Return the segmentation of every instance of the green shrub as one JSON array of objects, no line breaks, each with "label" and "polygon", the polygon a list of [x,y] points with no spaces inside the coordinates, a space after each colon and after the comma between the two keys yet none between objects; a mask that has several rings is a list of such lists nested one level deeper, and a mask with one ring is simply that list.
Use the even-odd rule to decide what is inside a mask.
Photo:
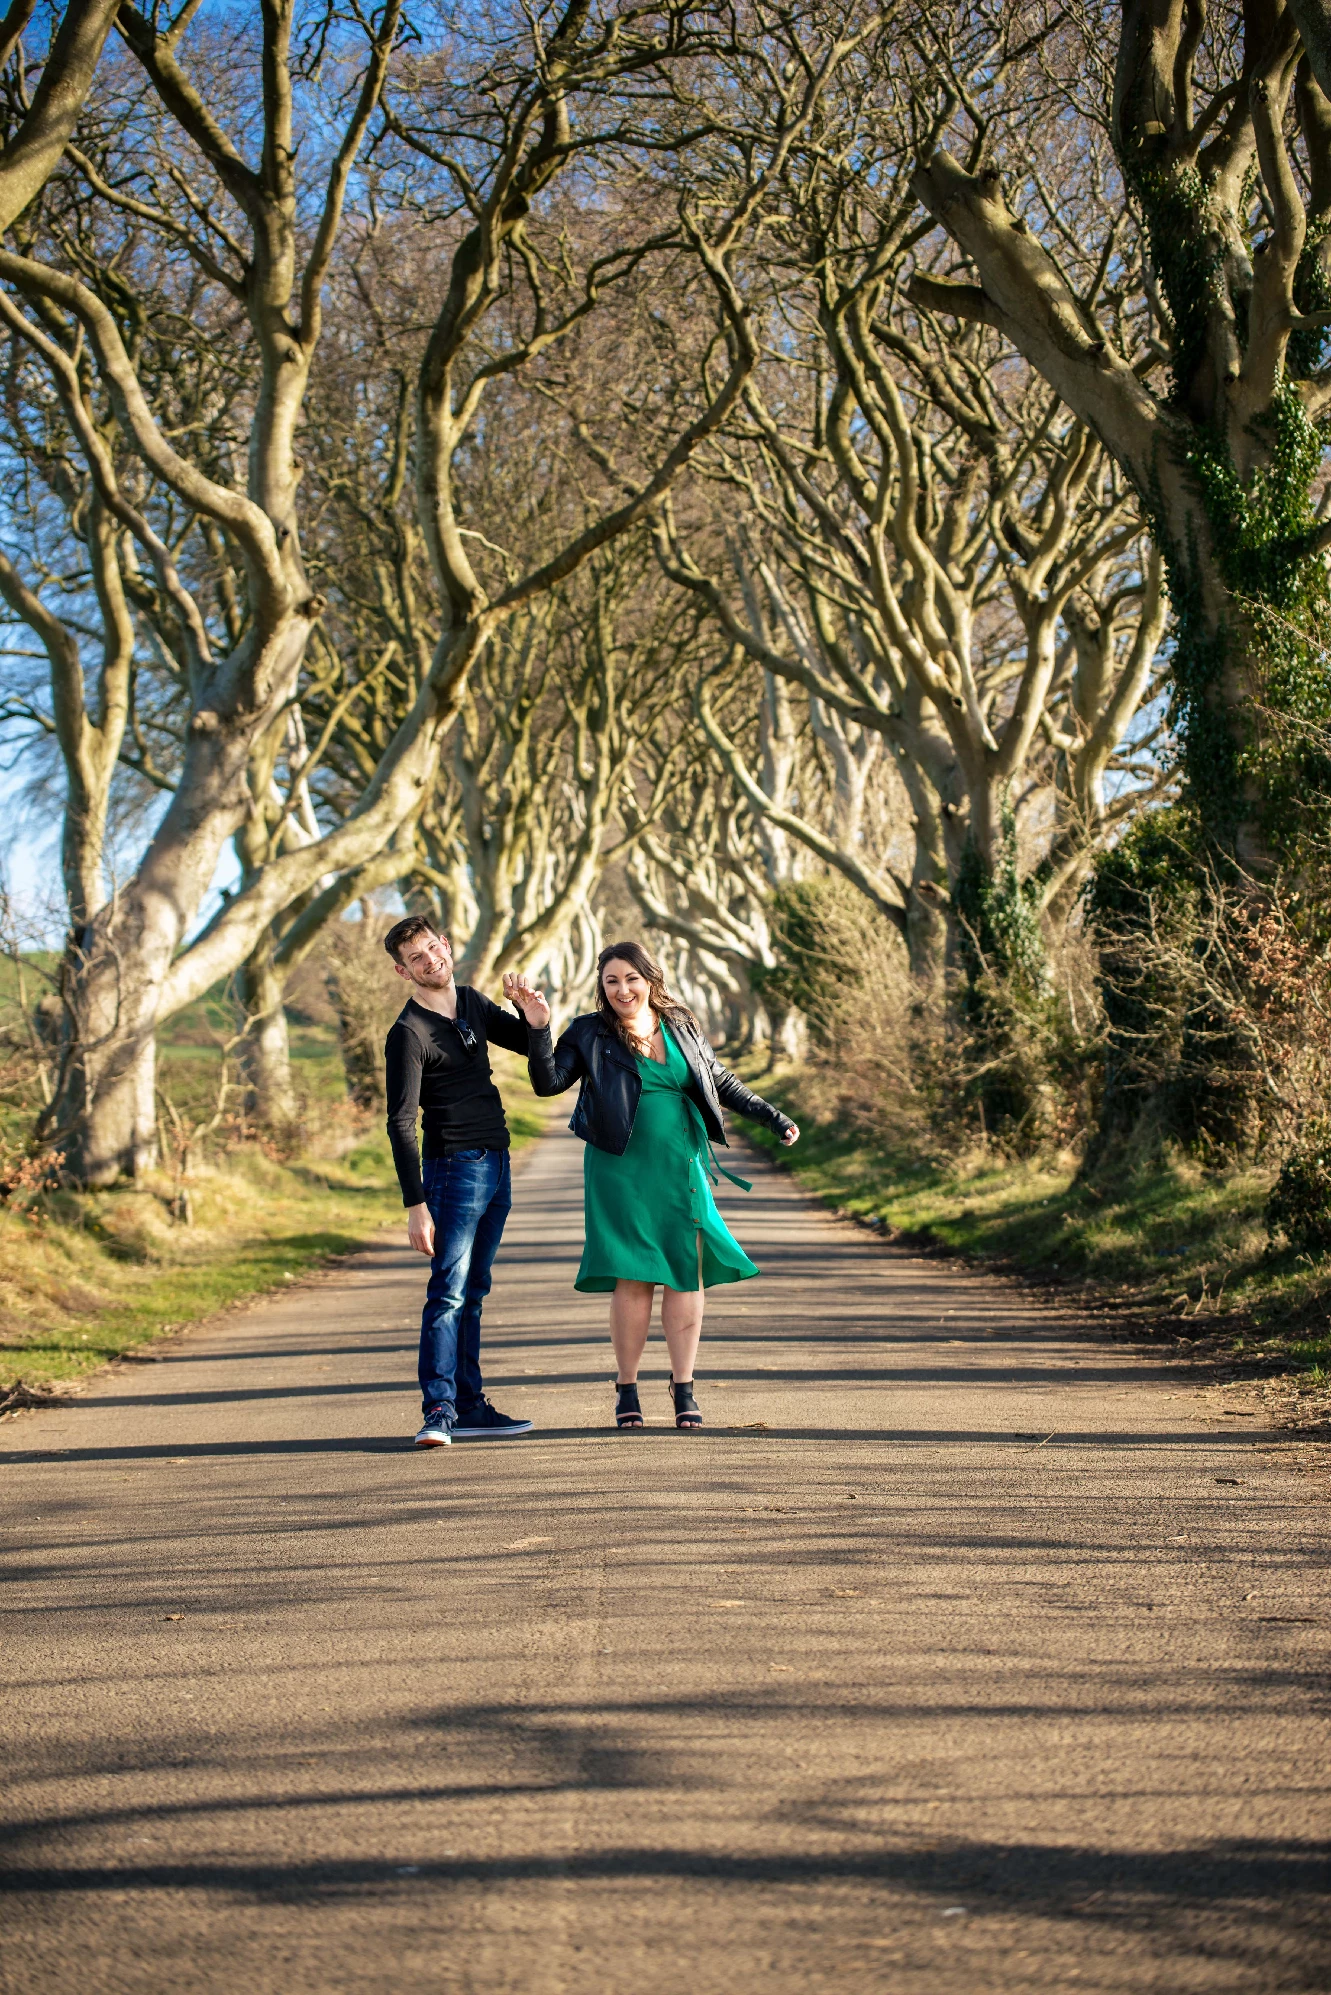
[{"label": "green shrub", "polygon": [[778,886],[768,903],[771,934],[778,961],[772,968],[750,972],[753,988],[767,1005],[797,1010],[804,1016],[813,1045],[829,1050],[836,1045],[847,1018],[859,1010],[865,990],[881,966],[879,959],[892,945],[883,932],[885,925],[853,887],[839,877],[814,877]]},{"label": "green shrub", "polygon": [[779,888],[768,905],[777,966],[762,975],[761,994],[801,1011],[807,1024],[810,1059],[836,1086],[842,1125],[902,1139],[908,1130],[930,1150],[961,1148],[978,1139],[1017,1156],[1074,1145],[1095,1113],[1101,1027],[1089,959],[1079,943],[1047,955],[1032,916],[1033,898],[1019,883],[1005,848],[1005,873],[974,882],[966,964],[943,988],[914,978],[900,936],[847,881],[815,876]]},{"label": "green shrub", "polygon": [[1266,1223],[1272,1239],[1282,1232],[1295,1250],[1315,1254],[1331,1252],[1331,1121],[1323,1120],[1314,1124],[1283,1164],[1266,1206]]}]

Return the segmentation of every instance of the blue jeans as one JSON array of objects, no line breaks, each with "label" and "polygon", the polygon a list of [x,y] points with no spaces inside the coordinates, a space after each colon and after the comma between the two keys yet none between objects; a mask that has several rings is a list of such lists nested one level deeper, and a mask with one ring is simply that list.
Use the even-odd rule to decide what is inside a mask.
[{"label": "blue jeans", "polygon": [[442,1405],[451,1412],[468,1413],[481,1398],[483,1389],[479,1353],[482,1302],[491,1285],[491,1268],[512,1202],[508,1151],[474,1149],[423,1160],[424,1195],[435,1227],[435,1244],[421,1330],[418,1373],[424,1409]]}]

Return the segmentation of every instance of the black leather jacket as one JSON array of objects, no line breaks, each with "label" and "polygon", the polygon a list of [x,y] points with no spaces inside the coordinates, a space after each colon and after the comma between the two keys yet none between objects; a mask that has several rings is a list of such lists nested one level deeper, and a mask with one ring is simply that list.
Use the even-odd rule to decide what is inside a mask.
[{"label": "black leather jacket", "polygon": [[[575,1016],[552,1048],[550,1029],[529,1027],[529,1071],[535,1094],[547,1097],[564,1091],[575,1081],[581,1081],[579,1097],[569,1125],[574,1134],[601,1150],[622,1155],[628,1145],[641,1092],[641,1081],[636,1062],[613,1029],[596,1012]],[[689,1093],[700,1110],[710,1141],[726,1145],[721,1115],[722,1105],[766,1124],[780,1136],[794,1126],[789,1118],[749,1089],[719,1062],[704,1035],[685,1020],[666,1021],[690,1069]]]}]

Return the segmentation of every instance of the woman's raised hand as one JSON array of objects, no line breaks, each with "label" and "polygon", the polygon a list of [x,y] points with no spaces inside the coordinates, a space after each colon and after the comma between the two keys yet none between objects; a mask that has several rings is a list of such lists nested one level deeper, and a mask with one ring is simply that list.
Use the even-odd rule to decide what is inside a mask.
[{"label": "woman's raised hand", "polygon": [[543,993],[533,988],[524,972],[505,972],[502,983],[504,997],[518,1006],[529,1026],[540,1028],[549,1024],[551,1014],[549,1005]]}]

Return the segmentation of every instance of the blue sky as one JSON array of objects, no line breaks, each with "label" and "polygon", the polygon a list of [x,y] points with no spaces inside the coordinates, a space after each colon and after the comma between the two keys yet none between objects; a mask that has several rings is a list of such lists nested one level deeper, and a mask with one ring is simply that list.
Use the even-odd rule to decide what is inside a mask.
[{"label": "blue sky", "polygon": [[[64,927],[59,869],[59,824],[25,796],[21,766],[0,772],[0,818],[7,830],[0,847],[0,872],[34,944],[60,945]],[[194,926],[201,926],[214,912],[220,890],[238,880],[238,866],[230,842],[226,843],[212,886]],[[141,845],[126,854],[132,866],[137,861]]]}]

